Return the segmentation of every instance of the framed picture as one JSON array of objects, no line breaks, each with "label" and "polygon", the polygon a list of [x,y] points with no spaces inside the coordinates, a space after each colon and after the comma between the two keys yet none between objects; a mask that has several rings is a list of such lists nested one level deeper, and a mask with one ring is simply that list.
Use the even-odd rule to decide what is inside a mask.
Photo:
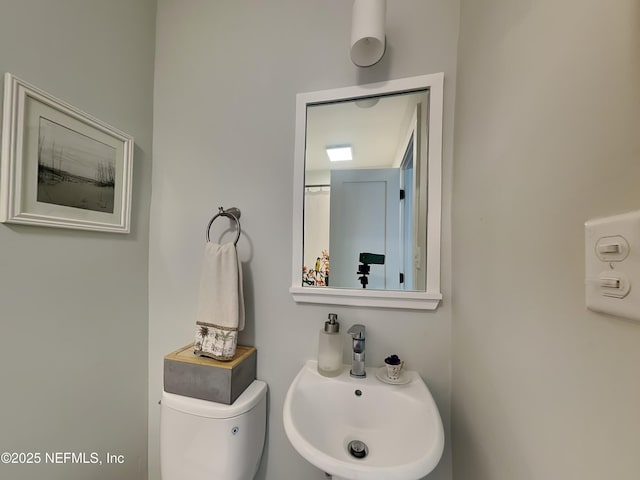
[{"label": "framed picture", "polygon": [[130,224],[132,167],[134,138],[118,130],[6,72],[5,76],[0,175],[0,222],[122,233],[130,233]]}]

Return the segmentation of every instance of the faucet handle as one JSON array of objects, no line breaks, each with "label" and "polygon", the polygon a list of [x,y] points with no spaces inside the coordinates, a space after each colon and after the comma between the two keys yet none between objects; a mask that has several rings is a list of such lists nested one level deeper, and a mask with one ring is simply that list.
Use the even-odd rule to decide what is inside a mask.
[{"label": "faucet handle", "polygon": [[365,338],[366,328],[364,325],[358,324],[354,324],[354,325],[350,327],[347,333],[351,334],[352,338],[355,340],[364,340]]}]

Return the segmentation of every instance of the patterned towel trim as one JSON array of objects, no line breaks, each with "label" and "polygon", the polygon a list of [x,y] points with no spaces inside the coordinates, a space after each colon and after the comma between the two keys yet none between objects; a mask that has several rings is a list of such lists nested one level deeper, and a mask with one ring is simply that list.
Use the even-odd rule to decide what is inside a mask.
[{"label": "patterned towel trim", "polygon": [[195,336],[195,343],[194,354],[208,357],[223,361],[231,361],[236,353],[238,330],[237,328],[226,327],[198,321]]},{"label": "patterned towel trim", "polygon": [[232,331],[238,331],[238,328],[222,326],[211,323],[210,323],[198,321],[197,320],[196,325],[201,326],[212,327],[219,330]]}]

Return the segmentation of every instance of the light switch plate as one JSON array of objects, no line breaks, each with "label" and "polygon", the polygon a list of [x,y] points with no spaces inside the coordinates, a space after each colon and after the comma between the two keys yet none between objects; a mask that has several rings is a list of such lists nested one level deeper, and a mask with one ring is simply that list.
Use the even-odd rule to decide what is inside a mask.
[{"label": "light switch plate", "polygon": [[586,306],[591,310],[640,321],[640,210],[619,215],[598,219],[590,220],[585,223],[585,274]]}]

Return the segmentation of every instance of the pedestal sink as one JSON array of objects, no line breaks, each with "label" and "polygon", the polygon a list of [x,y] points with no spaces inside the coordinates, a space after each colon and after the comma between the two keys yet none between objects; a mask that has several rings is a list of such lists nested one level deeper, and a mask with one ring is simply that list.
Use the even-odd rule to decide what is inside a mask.
[{"label": "pedestal sink", "polygon": [[293,381],[286,396],[283,411],[283,419],[286,435],[297,452],[313,465],[336,478],[367,480],[419,480],[433,470],[440,460],[444,446],[443,426],[437,407],[425,383],[417,373],[412,371],[404,371],[401,384],[387,384],[378,379],[375,368],[367,368],[367,377],[363,379],[349,377],[349,367],[345,365],[337,377],[328,378],[318,374],[315,361],[307,361]]}]

